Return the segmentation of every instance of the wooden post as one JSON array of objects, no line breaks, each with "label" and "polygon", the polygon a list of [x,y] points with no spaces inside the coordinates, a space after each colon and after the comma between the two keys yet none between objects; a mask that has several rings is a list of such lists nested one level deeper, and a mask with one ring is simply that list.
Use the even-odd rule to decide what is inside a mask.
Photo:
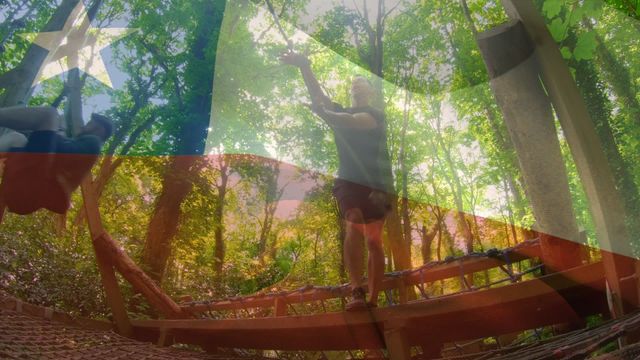
[{"label": "wooden post", "polygon": [[173,343],[173,338],[171,335],[171,329],[165,327],[161,327],[159,330],[159,334],[158,339],[156,343],[156,345],[160,347],[164,347],[171,346]]},{"label": "wooden post", "polygon": [[429,338],[424,340],[424,341],[420,346],[422,350],[422,358],[427,360],[430,359],[438,359],[443,356],[442,351],[444,344],[443,342],[433,338]]},{"label": "wooden post", "polygon": [[386,347],[389,353],[389,358],[392,360],[409,360],[411,359],[409,342],[407,340],[406,328],[400,324],[385,323],[384,335]]},{"label": "wooden post", "polygon": [[501,108],[508,132],[518,156],[527,194],[540,232],[546,234],[540,243],[545,265],[553,271],[560,271],[581,265],[582,261],[577,225],[573,211],[568,179],[557,135],[551,104],[538,78],[538,68],[534,55],[534,46],[529,40],[523,24],[517,21],[513,21],[477,35],[477,42],[485,62],[490,78],[490,84],[498,104]]},{"label": "wooden post", "polygon": [[[515,16],[522,22],[528,34],[536,45],[537,59],[540,65],[542,79],[552,101],[567,141],[570,147],[584,189],[588,199],[602,253],[606,276],[614,303],[613,315],[617,317],[638,307],[637,282],[635,276],[635,261],[632,257],[630,241],[625,224],[625,213],[619,193],[616,189],[611,170],[584,101],[570,72],[562,57],[557,45],[550,34],[542,17],[531,0],[503,0],[510,15]],[[632,284],[621,284],[622,277],[634,279]]]},{"label": "wooden post", "polygon": [[94,194],[91,190],[91,180],[87,177],[81,185],[85,209],[92,238],[92,242],[96,256],[97,263],[101,276],[102,284],[105,290],[108,305],[111,309],[116,327],[121,335],[128,337],[133,336],[133,330],[126,311],[123,297],[121,293],[115,273],[113,265],[107,256],[105,256],[95,240],[104,232],[97,207],[97,201]]},{"label": "wooden post", "polygon": [[277,296],[274,303],[275,309],[275,316],[279,317],[282,316],[286,316],[287,314],[287,305],[286,301],[283,297],[279,296]]},{"label": "wooden post", "polygon": [[398,284],[399,302],[402,306],[402,304],[406,304],[408,301],[408,287],[407,287],[405,282],[404,275],[401,275],[399,279],[398,280]]}]

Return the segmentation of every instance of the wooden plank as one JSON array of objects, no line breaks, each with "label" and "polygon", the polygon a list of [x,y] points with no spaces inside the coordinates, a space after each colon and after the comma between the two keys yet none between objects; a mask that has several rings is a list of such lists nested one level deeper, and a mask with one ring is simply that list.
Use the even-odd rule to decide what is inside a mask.
[{"label": "wooden plank", "polygon": [[154,308],[169,318],[185,318],[189,315],[183,311],[168,295],[166,295],[154,281],[146,275],[106,232],[103,232],[101,236],[97,237],[95,241],[100,252],[106,255],[112,262],[114,266],[128,282],[132,285],[135,290],[140,292]]},{"label": "wooden plank", "polygon": [[503,0],[511,15],[515,15],[524,25],[529,35],[536,45],[537,57],[541,69],[542,79],[551,98],[565,137],[569,145],[584,189],[588,199],[590,211],[594,221],[598,240],[602,249],[606,251],[603,255],[603,260],[614,303],[613,316],[619,316],[631,310],[618,300],[622,298],[628,299],[631,307],[638,307],[637,290],[629,291],[621,286],[620,279],[634,274],[633,264],[626,258],[617,258],[614,254],[632,256],[629,238],[625,224],[625,213],[619,194],[616,189],[609,163],[604,154],[602,145],[595,131],[593,122],[575,82],[555,42],[551,36],[542,17],[531,0]]},{"label": "wooden plank", "polygon": [[406,327],[400,325],[398,326],[387,324],[384,331],[385,345],[389,353],[389,358],[392,360],[407,360],[411,359],[410,346],[407,340],[407,331]]},{"label": "wooden plank", "polygon": [[47,309],[49,309],[50,315],[49,319],[58,322],[70,325],[80,326],[86,328],[102,331],[109,331],[113,330],[113,324],[110,322],[80,317],[73,317],[64,312],[58,311],[53,308],[48,308],[24,302],[15,298],[9,297],[4,297],[7,295],[2,295],[0,298],[0,308],[3,309],[10,310],[41,318],[47,313]]},{"label": "wooden plank", "polygon": [[[421,284],[461,276],[460,264],[463,263],[462,274],[468,274],[491,269],[505,264],[504,259],[488,258],[472,258],[464,260],[458,260],[447,263],[440,264],[422,271],[413,271],[402,276],[405,286]],[[191,313],[196,313],[210,311],[219,311],[240,310],[246,308],[260,308],[274,307],[276,295],[261,295],[257,296],[244,297],[241,302],[236,300],[224,300],[206,304],[183,305],[181,310]],[[287,303],[291,304],[332,299],[349,296],[351,292],[349,287],[345,285],[340,288],[328,289],[312,289],[301,292],[295,292],[282,296]],[[534,243],[520,247],[509,254],[510,261],[513,263],[540,256],[540,250],[538,245]],[[380,290],[390,290],[398,287],[397,278],[388,277],[383,280]]]},{"label": "wooden plank", "polygon": [[87,221],[93,241],[97,262],[102,276],[102,280],[110,307],[119,330],[131,336],[131,331],[122,295],[119,288],[113,267],[117,269],[127,281],[129,281],[136,290],[143,294],[150,304],[165,316],[169,318],[183,318],[188,317],[173,300],[164,293],[130,258],[110,236],[105,230],[101,221],[97,198],[90,177],[86,177],[81,185]]},{"label": "wooden plank", "polygon": [[84,201],[84,208],[88,222],[94,250],[96,257],[96,261],[101,277],[102,284],[105,291],[107,302],[112,312],[113,317],[118,333],[124,336],[131,337],[133,332],[126,310],[123,297],[119,287],[113,266],[108,257],[101,250],[99,245],[95,239],[99,237],[104,231],[98,209],[97,200],[92,190],[90,177],[86,177],[81,184],[81,189]]},{"label": "wooden plank", "polygon": [[397,283],[393,285],[398,289],[399,299],[399,303],[402,304],[406,304],[408,301],[408,289],[405,281],[404,276],[400,276],[397,280]]},{"label": "wooden plank", "polygon": [[279,317],[282,316],[286,316],[287,314],[287,305],[286,300],[281,297],[279,297],[275,299],[275,316]]},{"label": "wooden plank", "polygon": [[192,341],[197,338],[222,347],[230,347],[293,350],[334,350],[380,348],[384,346],[384,333],[386,324],[405,324],[407,342],[411,345],[424,345],[425,338],[437,338],[439,342],[467,340],[510,333],[543,326],[569,322],[575,318],[607,310],[604,292],[604,275],[602,263],[597,263],[511,285],[488,290],[458,294],[430,300],[411,302],[405,305],[374,309],[370,311],[336,313],[272,318],[217,320],[133,320],[133,324],[139,334],[158,332],[160,328],[171,329],[177,342]]}]

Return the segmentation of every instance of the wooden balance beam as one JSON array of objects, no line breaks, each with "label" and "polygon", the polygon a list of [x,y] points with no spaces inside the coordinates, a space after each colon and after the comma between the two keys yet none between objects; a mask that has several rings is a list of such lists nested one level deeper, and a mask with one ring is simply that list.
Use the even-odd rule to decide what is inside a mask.
[{"label": "wooden balance beam", "polygon": [[[352,295],[349,285],[344,285],[339,287],[329,288],[317,288],[311,287],[297,291],[280,294],[269,294],[249,296],[235,299],[229,299],[203,304],[180,305],[183,312],[195,314],[212,311],[240,311],[248,309],[274,307],[274,313],[280,316],[286,315],[287,304],[294,304],[343,298]],[[384,279],[381,287],[382,291],[399,289],[399,300],[401,304],[407,303],[407,292],[410,287],[446,279],[453,278],[506,265],[505,257],[501,256],[492,258],[488,257],[481,257],[462,259],[458,259],[426,268],[403,272],[394,276],[388,276]],[[507,249],[509,260],[512,264],[528,259],[540,257],[540,247],[538,242],[532,241],[512,249]]]},{"label": "wooden balance beam", "polygon": [[416,301],[401,305],[367,311],[250,319],[150,320],[131,320],[135,335],[138,339],[155,341],[161,336],[171,342],[202,345],[207,348],[218,347],[289,350],[342,350],[376,348],[385,348],[395,341],[404,342],[403,347],[419,345],[424,347],[440,345],[444,342],[467,340],[510,333],[548,325],[575,322],[587,315],[607,312],[603,263],[599,262],[535,279],[487,290],[461,293],[434,299]]}]

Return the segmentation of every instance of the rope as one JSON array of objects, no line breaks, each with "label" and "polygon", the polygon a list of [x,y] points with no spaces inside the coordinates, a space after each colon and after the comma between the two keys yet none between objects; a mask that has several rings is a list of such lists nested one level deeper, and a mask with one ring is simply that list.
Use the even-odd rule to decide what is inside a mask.
[{"label": "rope", "polygon": [[504,261],[506,265],[506,267],[502,265],[499,268],[504,272],[510,277],[512,282],[516,282],[518,280],[516,276],[514,276],[512,263],[511,262],[509,255],[509,251],[503,251],[502,253]]},{"label": "rope", "polygon": [[468,291],[472,290],[472,288],[468,282],[465,276],[464,267],[464,260],[460,260],[459,263],[460,276],[461,282],[464,288]]},{"label": "rope", "polygon": [[290,51],[293,51],[293,43],[289,38],[282,26],[279,17],[274,8],[270,0],[265,0],[266,6],[267,4],[268,9],[271,14],[278,29],[280,33],[286,42],[287,46]]},{"label": "rope", "polygon": [[417,286],[421,294],[422,298],[426,299],[430,298],[429,297],[424,288],[424,282],[425,284],[424,275],[423,269],[420,269],[419,273],[420,275],[420,283],[415,285]]},{"label": "rope", "polygon": [[394,304],[393,298],[393,294],[392,294],[390,289],[388,289],[384,291],[385,296],[387,301],[387,305],[389,306],[393,306]]}]

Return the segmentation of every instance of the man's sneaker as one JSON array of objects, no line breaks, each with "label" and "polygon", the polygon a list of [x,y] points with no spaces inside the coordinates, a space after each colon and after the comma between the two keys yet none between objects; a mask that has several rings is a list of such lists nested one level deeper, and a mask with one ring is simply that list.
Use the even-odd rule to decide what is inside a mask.
[{"label": "man's sneaker", "polygon": [[352,290],[352,301],[347,304],[345,308],[346,311],[354,311],[363,310],[368,307],[366,300],[364,289],[361,287],[357,287]]}]

